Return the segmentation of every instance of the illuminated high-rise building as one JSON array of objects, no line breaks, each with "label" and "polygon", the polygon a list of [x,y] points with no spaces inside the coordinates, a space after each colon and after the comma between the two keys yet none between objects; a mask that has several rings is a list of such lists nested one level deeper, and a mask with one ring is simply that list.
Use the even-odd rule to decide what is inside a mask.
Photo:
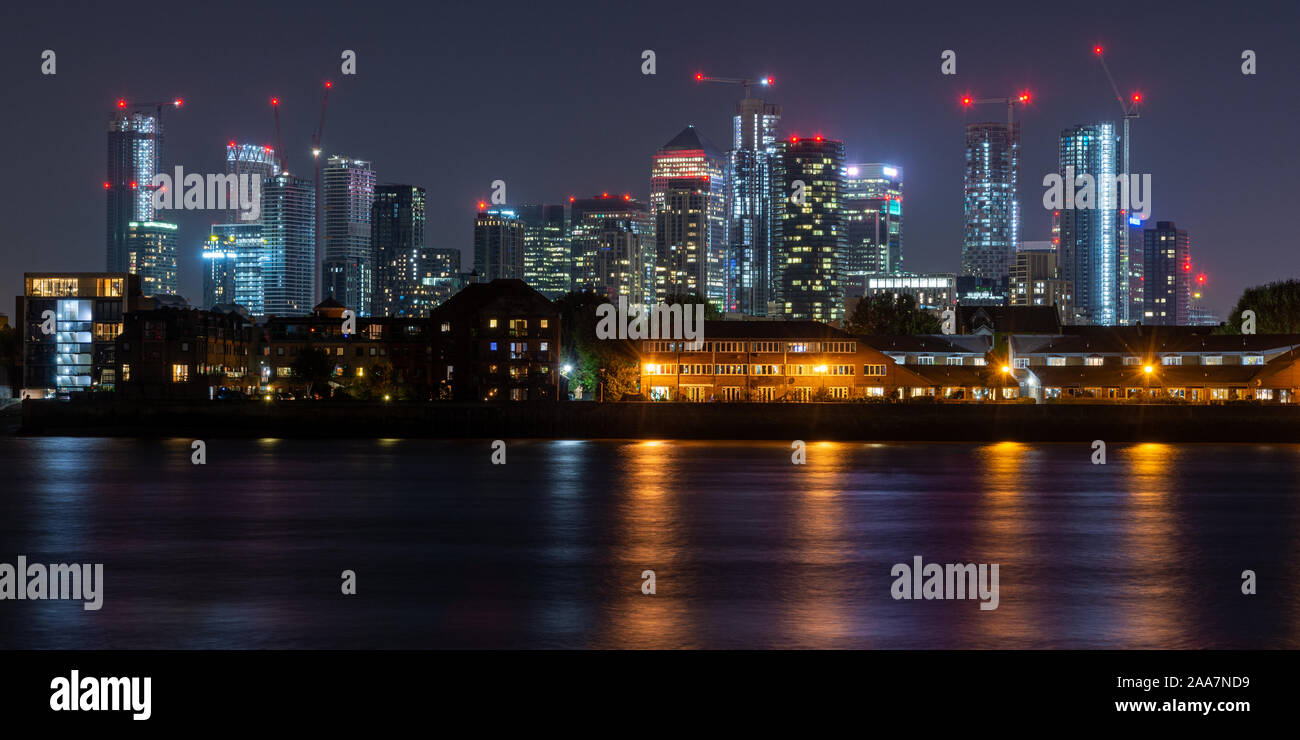
[{"label": "illuminated high-rise building", "polygon": [[234,247],[233,240],[228,237],[224,239],[216,234],[214,228],[214,233],[210,234],[202,249],[203,269],[203,293],[202,308],[209,310],[219,304],[235,302],[237,253]]},{"label": "illuminated high-rise building", "polygon": [[505,206],[489,206],[480,203],[480,209],[476,217],[474,231],[474,268],[481,283],[499,279],[524,279],[524,243],[525,227],[516,210]]},{"label": "illuminated high-rise building", "polygon": [[737,103],[733,126],[732,148],[728,155],[729,183],[727,206],[727,310],[757,316],[766,316],[772,291],[772,255],[777,232],[773,179],[781,107],[756,98],[746,97]]},{"label": "illuminated high-rise building", "polygon": [[520,207],[519,213],[525,227],[524,240],[524,279],[528,285],[549,298],[554,299],[569,291],[571,282],[571,249],[566,212],[564,205],[525,205]]},{"label": "illuminated high-rise building", "polygon": [[[275,150],[270,146],[230,141],[226,147],[226,173],[237,177],[248,174],[251,188],[252,175],[258,175],[263,183],[281,172]],[[241,219],[238,208],[232,207],[227,214],[227,222],[256,223],[256,220],[248,221]],[[226,198],[228,204],[237,203],[238,192],[228,192]]]},{"label": "illuminated high-rise building", "polygon": [[902,213],[903,187],[899,168],[886,164],[850,164],[845,168],[842,207],[847,246],[842,256],[844,276],[859,277],[871,274],[902,273]]},{"label": "illuminated high-rise building", "polygon": [[614,299],[624,295],[630,304],[653,303],[655,299],[653,276],[654,221],[647,204],[626,194],[615,196],[605,193],[600,196],[573,200],[570,209],[570,233],[574,266],[574,289],[595,291]]},{"label": "illuminated high-rise building", "polygon": [[370,314],[376,316],[425,317],[430,307],[424,298],[421,280],[421,254],[426,242],[426,189],[417,186],[395,184],[376,186],[371,217],[372,241],[375,257],[375,281]]},{"label": "illuminated high-rise building", "polygon": [[263,280],[262,276],[263,264],[266,258],[262,227],[259,223],[212,224],[211,232],[203,250],[204,268],[204,307],[210,309],[215,305],[233,303],[245,307],[251,316],[264,316]]},{"label": "illuminated high-rise building", "polygon": [[794,136],[779,143],[775,184],[780,198],[779,216],[780,234],[773,260],[776,267],[778,315],[788,319],[830,322],[842,319],[844,308],[843,286],[840,276],[840,256],[847,245],[841,210],[843,183],[844,143],[817,136],[806,139]]},{"label": "illuminated high-rise building", "polygon": [[[1117,325],[1128,293],[1128,275],[1121,270],[1117,232],[1120,227],[1116,189],[1116,174],[1118,170],[1118,139],[1112,122],[1076,126],[1062,131],[1059,152],[1059,172],[1065,189],[1070,191],[1065,203],[1074,207],[1060,209],[1059,262],[1061,277],[1073,284],[1074,315],[1069,324]],[[1085,190],[1083,175],[1093,180],[1092,202],[1075,202],[1075,194]]]},{"label": "illuminated high-rise building", "polygon": [[162,131],[160,114],[127,108],[125,101],[120,101],[117,111],[110,121],[107,139],[107,173],[104,185],[107,198],[107,269],[112,272],[126,272],[128,268],[127,244],[131,222],[152,222],[155,218],[152,196],[152,181],[161,168]]},{"label": "illuminated high-rise building", "polygon": [[1186,230],[1178,229],[1174,221],[1158,221],[1153,228],[1143,230],[1144,282],[1144,307],[1142,323],[1149,325],[1187,325],[1191,323],[1193,273],[1190,252],[1190,237]]},{"label": "illuminated high-rise building", "polygon": [[1012,256],[1020,239],[1020,219],[1017,184],[1020,150],[1020,123],[981,122],[965,126],[964,227],[961,268],[961,275],[980,278],[980,283],[1006,287]]},{"label": "illuminated high-rise building", "polygon": [[667,298],[675,296],[702,296],[706,293],[708,264],[705,251],[709,225],[707,221],[710,193],[700,179],[687,177],[668,181],[665,191],[663,204],[656,213],[655,236],[654,286],[656,302],[665,302]]},{"label": "illuminated high-rise building", "polygon": [[282,173],[263,183],[261,209],[265,256],[262,273],[265,314],[279,316],[310,315],[315,304],[315,188],[310,180],[286,173]]},{"label": "illuminated high-rise building", "polygon": [[725,172],[726,160],[720,151],[700,136],[693,126],[688,126],[660,149],[653,157],[650,196],[652,220],[665,208],[669,189],[685,180],[695,180],[706,201],[698,238],[703,280],[699,294],[722,311],[727,303],[727,277],[728,250],[726,240],[727,193]]},{"label": "illuminated high-rise building", "polygon": [[322,240],[323,297],[331,297],[362,316],[370,316],[374,291],[374,256],[372,246],[371,219],[377,178],[369,162],[338,155],[331,155],[321,173],[322,221],[320,225]]},{"label": "illuminated high-rise building", "polygon": [[416,268],[419,279],[419,293],[414,309],[416,316],[427,316],[433,310],[456,294],[465,284],[465,278],[461,271],[461,249],[441,249],[425,247],[419,251]]},{"label": "illuminated high-rise building", "polygon": [[128,222],[126,253],[128,273],[140,276],[142,293],[146,296],[165,295],[177,295],[178,289],[177,253],[178,228],[176,224],[156,221]]}]

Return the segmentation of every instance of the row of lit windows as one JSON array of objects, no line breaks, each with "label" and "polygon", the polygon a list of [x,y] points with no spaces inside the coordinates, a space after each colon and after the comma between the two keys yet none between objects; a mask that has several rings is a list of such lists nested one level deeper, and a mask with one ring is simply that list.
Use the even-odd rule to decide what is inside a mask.
[{"label": "row of lit windows", "polygon": [[[769,376],[781,375],[794,376],[813,376],[818,375],[841,376],[854,376],[856,367],[852,365],[785,365],[759,364],[752,365],[730,364],[669,364],[645,363],[642,369],[644,375],[740,375]],[[869,364],[864,366],[863,376],[884,376],[886,366],[882,364]]]},{"label": "row of lit windows", "polygon": [[698,340],[693,342],[677,341],[643,341],[643,351],[652,353],[687,352],[764,353],[778,353],[783,351],[793,353],[809,353],[818,352],[851,354],[856,352],[856,342],[849,341],[837,342],[790,342],[786,343],[771,341],[746,342],[742,341],[706,341]]}]

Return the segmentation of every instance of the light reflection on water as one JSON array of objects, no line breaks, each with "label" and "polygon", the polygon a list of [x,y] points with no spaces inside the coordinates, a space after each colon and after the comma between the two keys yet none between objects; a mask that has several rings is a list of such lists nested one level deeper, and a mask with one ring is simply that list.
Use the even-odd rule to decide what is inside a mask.
[{"label": "light reflection on water", "polygon": [[[808,443],[806,465],[792,465],[789,442],[511,441],[506,465],[492,465],[490,440],[208,440],[207,466],[190,465],[190,440],[6,438],[0,456],[6,475],[0,502],[0,561],[104,562],[105,609],[93,613],[67,602],[0,602],[0,648],[400,647],[881,647],[1300,647],[1300,505],[1300,445],[1111,445],[1107,465],[1092,465],[1090,445]],[[935,563],[999,563],[999,609],[981,612],[976,601],[894,601],[890,568],[918,556]],[[1260,575],[1259,594],[1241,595],[1239,574],[1248,567]],[[358,595],[338,592],[343,569],[358,572]],[[656,594],[641,593],[646,570],[655,572]]]}]

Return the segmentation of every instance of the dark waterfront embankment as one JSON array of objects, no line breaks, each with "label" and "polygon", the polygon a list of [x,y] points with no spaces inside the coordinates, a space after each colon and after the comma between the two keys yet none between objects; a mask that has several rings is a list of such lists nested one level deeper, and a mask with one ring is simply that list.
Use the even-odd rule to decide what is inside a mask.
[{"label": "dark waterfront embankment", "polygon": [[784,404],[706,403],[699,404],[570,402],[478,404],[436,403],[225,402],[129,402],[99,400],[91,401],[28,401],[23,404],[21,434],[62,436],[317,437],[565,438],[774,439],[899,441],[1071,441],[1102,439],[1108,442],[1300,442],[1300,407],[1244,405],[986,404],[905,404],[821,403]]}]

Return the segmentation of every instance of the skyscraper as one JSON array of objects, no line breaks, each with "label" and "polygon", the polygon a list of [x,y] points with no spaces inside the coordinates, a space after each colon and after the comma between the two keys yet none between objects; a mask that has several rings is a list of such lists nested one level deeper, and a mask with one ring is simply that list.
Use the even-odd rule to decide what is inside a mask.
[{"label": "skyscraper", "polygon": [[738,102],[734,119],[732,149],[728,154],[729,182],[727,210],[728,250],[726,270],[728,278],[727,310],[758,316],[766,316],[772,291],[772,256],[776,230],[773,175],[781,107],[759,99],[747,97]]},{"label": "skyscraper", "polygon": [[703,220],[698,238],[702,280],[698,294],[722,310],[727,302],[727,277],[726,210],[727,196],[725,172],[726,161],[720,151],[700,136],[693,126],[689,126],[658,150],[653,159],[650,194],[651,218],[655,219],[665,207],[669,188],[685,179],[693,179],[704,198]]},{"label": "skyscraper", "polygon": [[309,315],[314,307],[315,285],[315,190],[312,181],[282,172],[263,184],[261,210],[265,254],[262,275],[265,314],[280,316]]},{"label": "skyscraper", "polygon": [[664,199],[656,214],[655,234],[654,287],[656,302],[665,302],[668,297],[693,295],[702,296],[706,293],[708,260],[706,253],[709,225],[707,221],[710,193],[701,178],[685,177],[669,180],[663,193]]},{"label": "skyscraper", "polygon": [[438,249],[426,247],[419,251],[416,269],[419,276],[419,291],[416,303],[413,309],[418,316],[427,316],[433,310],[456,294],[466,283],[461,271],[461,249]]},{"label": "skyscraper", "polygon": [[139,275],[143,296],[165,295],[174,295],[178,293],[177,254],[178,228],[176,224],[154,221],[133,221],[128,223],[126,250],[127,270],[130,274]]},{"label": "skyscraper", "polygon": [[902,181],[898,167],[884,164],[850,164],[845,169],[844,190],[842,205],[847,247],[843,255],[843,272],[845,276],[860,277],[870,274],[902,273]]},{"label": "skyscraper", "polygon": [[420,252],[425,248],[426,230],[426,192],[424,188],[410,185],[378,185],[375,191],[371,218],[372,240],[375,257],[375,283],[370,311],[372,315],[414,317],[427,315],[428,306],[421,302]]},{"label": "skyscraper", "polygon": [[1069,207],[1060,210],[1059,264],[1062,278],[1073,284],[1074,316],[1070,323],[1102,325],[1118,325],[1127,290],[1128,275],[1122,274],[1118,256],[1117,231],[1120,227],[1115,188],[1118,165],[1117,139],[1113,123],[1104,122],[1096,124],[1078,125],[1062,131],[1059,152],[1059,171],[1065,190],[1084,195],[1088,175],[1094,183],[1091,201],[1076,202],[1075,195],[1066,196]]},{"label": "skyscraper", "polygon": [[[258,175],[263,183],[281,172],[276,153],[272,147],[247,143],[239,144],[232,140],[226,146],[226,174],[238,176],[249,175],[251,188],[251,175]],[[239,210],[233,207],[227,213],[227,223],[241,222],[246,224],[251,222],[241,220]],[[238,192],[227,192],[226,203],[238,203]]]},{"label": "skyscraper", "polygon": [[625,296],[630,303],[653,303],[655,299],[653,272],[654,221],[648,205],[625,194],[619,197],[604,193],[600,196],[573,200],[570,210],[570,232],[573,248],[574,290],[592,290],[611,297]]},{"label": "skyscraper", "polygon": [[1187,230],[1178,229],[1174,221],[1158,221],[1154,227],[1143,230],[1144,281],[1144,300],[1143,323],[1150,325],[1187,325],[1191,323],[1192,270],[1190,252],[1190,239]]},{"label": "skyscraper", "polygon": [[779,143],[775,183],[781,198],[779,213],[780,235],[773,261],[777,268],[779,315],[788,319],[830,322],[842,318],[844,309],[843,287],[840,278],[840,256],[847,245],[841,210],[844,146],[842,142],[825,139],[821,136],[802,138],[796,136]]},{"label": "skyscraper", "polygon": [[264,315],[263,283],[262,274],[265,251],[261,224],[244,223],[213,224],[202,254],[204,261],[204,307],[210,309],[216,304],[233,303],[246,307],[250,315],[258,317]]},{"label": "skyscraper", "polygon": [[213,232],[202,247],[203,271],[203,297],[201,307],[208,310],[219,304],[235,302],[236,286],[237,253],[234,247],[233,238],[226,237],[229,241],[217,235],[214,224]]},{"label": "skyscraper", "polygon": [[474,237],[474,268],[481,283],[497,279],[524,279],[524,224],[514,209],[503,206],[488,207],[482,203],[475,220]]},{"label": "skyscraper", "polygon": [[107,198],[107,244],[106,257],[107,269],[112,272],[126,272],[128,263],[127,246],[130,222],[153,222],[155,215],[152,200],[152,182],[161,165],[162,131],[159,114],[127,109],[124,101],[119,101],[118,110],[110,121],[107,139],[107,172],[104,184]]},{"label": "skyscraper", "polygon": [[1020,218],[1017,192],[1020,140],[1020,123],[983,122],[968,124],[965,129],[964,228],[961,275],[979,277],[984,282],[1005,287],[1008,281],[1010,260],[1020,238]]},{"label": "skyscraper", "polygon": [[565,207],[561,205],[523,205],[518,212],[525,226],[524,245],[524,279],[528,285],[549,298],[554,299],[569,291],[571,282],[571,251]]},{"label": "skyscraper", "polygon": [[354,159],[340,155],[331,155],[322,172],[322,234],[324,287],[322,297],[329,296],[363,316],[370,316],[374,291],[374,256],[372,250],[371,216],[375,194],[376,178],[370,162]]}]

